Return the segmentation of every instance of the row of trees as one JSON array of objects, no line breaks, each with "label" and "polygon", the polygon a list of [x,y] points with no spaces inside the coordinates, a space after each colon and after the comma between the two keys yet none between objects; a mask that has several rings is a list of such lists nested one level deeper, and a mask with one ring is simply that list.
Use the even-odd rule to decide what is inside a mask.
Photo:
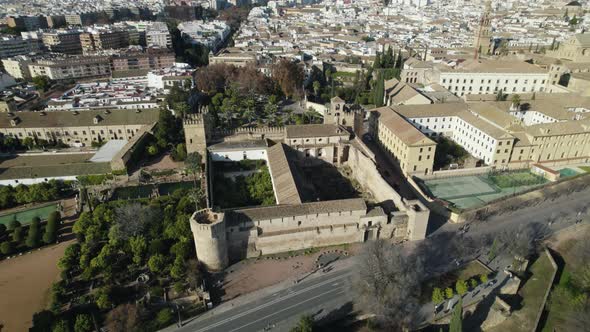
[{"label": "row of trees", "polygon": [[11,221],[7,228],[4,224],[0,224],[0,240],[2,241],[0,245],[0,251],[3,255],[7,256],[12,254],[19,250],[26,248],[31,249],[37,248],[42,244],[51,244],[55,242],[57,238],[57,233],[59,229],[60,213],[56,211],[50,214],[48,218],[43,231],[40,218],[38,217],[33,218],[27,227],[23,227],[19,221],[15,220]]},{"label": "row of trees", "polygon": [[436,305],[441,303],[447,299],[451,299],[457,294],[461,296],[467,293],[470,289],[474,289],[476,287],[480,284],[484,284],[488,281],[488,277],[485,273],[476,277],[474,277],[466,281],[461,279],[457,280],[454,289],[450,287],[445,288],[444,290],[440,288],[434,288],[432,294],[432,302]]},{"label": "row of trees", "polygon": [[50,180],[50,181],[37,184],[25,185],[21,184],[15,187],[9,186],[0,186],[0,209],[4,209],[13,207],[22,204],[36,203],[41,202],[54,200],[62,198],[70,193],[70,186],[66,182],[55,180]]}]

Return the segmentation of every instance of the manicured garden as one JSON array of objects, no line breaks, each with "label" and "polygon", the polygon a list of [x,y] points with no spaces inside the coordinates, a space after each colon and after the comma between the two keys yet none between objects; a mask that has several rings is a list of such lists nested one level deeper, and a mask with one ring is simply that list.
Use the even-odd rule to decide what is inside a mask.
[{"label": "manicured garden", "polygon": [[14,218],[6,225],[0,223],[0,252],[2,256],[9,256],[21,252],[39,247],[44,244],[53,244],[57,239],[57,235],[60,225],[59,223],[61,218],[60,213],[54,209],[46,218],[46,223],[42,223],[42,219],[37,216],[32,217],[27,223],[22,223]]},{"label": "manicured garden", "polygon": [[[37,314],[33,319],[34,327],[31,331],[44,331],[60,329],[64,331],[75,329],[78,324],[84,324],[93,317],[100,326],[104,326],[110,331],[156,331],[174,322],[177,316],[175,307],[166,302],[171,300],[195,294],[203,276],[195,256],[195,250],[188,220],[198,204],[202,207],[202,198],[191,194],[186,190],[177,190],[173,194],[153,199],[138,201],[113,201],[97,205],[93,211],[82,213],[72,228],[79,242],[69,246],[59,263],[62,279],[53,284],[50,293],[50,309]],[[182,309],[194,312],[201,309],[199,301]]]}]

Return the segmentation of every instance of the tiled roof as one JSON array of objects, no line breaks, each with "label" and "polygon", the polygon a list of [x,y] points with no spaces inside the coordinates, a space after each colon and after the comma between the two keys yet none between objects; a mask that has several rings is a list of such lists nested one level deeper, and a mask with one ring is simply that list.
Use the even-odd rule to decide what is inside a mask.
[{"label": "tiled roof", "polygon": [[[158,121],[159,109],[143,109],[137,113],[135,109],[122,109],[120,110],[114,110],[107,113],[103,111],[82,111],[78,112],[68,111],[24,112],[16,112],[12,117],[5,113],[0,116],[0,128],[31,128],[76,127],[82,126],[86,127],[101,126],[128,125],[146,125],[154,123]],[[10,120],[18,117],[18,123],[14,126],[11,125]],[[96,116],[100,117],[100,121],[96,124],[93,121]]]},{"label": "tiled roof", "polygon": [[287,157],[286,145],[280,143],[268,148],[267,153],[270,173],[277,201],[277,204],[301,204],[302,202],[298,188],[293,173],[292,166]]}]

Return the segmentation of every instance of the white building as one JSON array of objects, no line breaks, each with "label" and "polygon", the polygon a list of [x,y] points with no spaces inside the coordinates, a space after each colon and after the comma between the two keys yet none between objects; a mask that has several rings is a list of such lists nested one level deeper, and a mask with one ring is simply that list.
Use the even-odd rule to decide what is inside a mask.
[{"label": "white building", "polygon": [[200,44],[206,46],[211,50],[216,51],[230,34],[230,29],[226,22],[214,20],[215,21],[206,22],[196,21],[184,22],[178,25],[178,28],[181,32],[184,39],[195,44]]},{"label": "white building", "polygon": [[146,42],[147,47],[159,47],[166,48],[164,47],[172,48],[172,40],[166,23],[162,22],[152,22],[152,24],[148,25],[145,30]]},{"label": "white building", "polygon": [[456,95],[461,96],[468,94],[495,94],[501,90],[505,93],[522,93],[543,92],[546,87],[548,79],[548,71],[539,67],[525,62],[509,61],[476,60],[478,61],[467,61],[463,64],[454,68],[443,65],[434,66],[429,83],[438,83]]}]

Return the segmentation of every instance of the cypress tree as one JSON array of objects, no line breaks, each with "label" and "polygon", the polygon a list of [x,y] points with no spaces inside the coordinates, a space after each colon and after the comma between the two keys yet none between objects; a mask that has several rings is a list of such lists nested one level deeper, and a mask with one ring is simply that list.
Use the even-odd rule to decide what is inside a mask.
[{"label": "cypress tree", "polygon": [[384,92],[384,76],[382,71],[378,73],[378,75],[376,85],[375,85],[373,93],[373,101],[377,108],[383,106]]}]

